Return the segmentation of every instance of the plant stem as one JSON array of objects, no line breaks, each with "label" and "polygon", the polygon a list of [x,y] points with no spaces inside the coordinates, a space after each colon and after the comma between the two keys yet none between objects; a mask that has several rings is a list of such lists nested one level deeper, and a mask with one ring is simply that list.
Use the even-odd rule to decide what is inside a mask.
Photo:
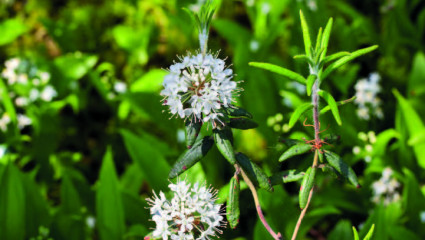
[{"label": "plant stem", "polygon": [[[316,79],[316,80],[313,86],[312,93],[313,114],[315,145],[319,145],[321,141],[320,136],[320,132],[319,111],[319,97],[317,91],[318,93],[319,87],[319,79]],[[291,240],[295,240],[297,236],[301,223],[306,213],[310,203],[313,193],[314,187],[310,190],[307,203],[305,207],[302,211],[300,215],[293,233]],[[318,164],[318,159],[319,149],[316,149],[312,166],[312,168],[317,168]]]},{"label": "plant stem", "polygon": [[257,212],[260,219],[266,229],[275,240],[282,240],[282,237],[280,233],[276,234],[271,228],[267,222],[262,212],[261,206],[259,202],[258,195],[255,187],[244,171],[238,164],[234,164],[235,168],[238,173],[238,170],[241,174],[244,180],[250,189],[252,193],[254,200]]}]

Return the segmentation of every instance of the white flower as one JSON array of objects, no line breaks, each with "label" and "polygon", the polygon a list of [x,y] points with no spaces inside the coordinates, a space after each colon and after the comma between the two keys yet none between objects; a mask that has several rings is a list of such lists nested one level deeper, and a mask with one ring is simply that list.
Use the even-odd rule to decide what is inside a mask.
[{"label": "white flower", "polygon": [[15,104],[19,107],[23,107],[28,105],[28,99],[24,97],[17,97],[15,100]]},{"label": "white flower", "polygon": [[94,229],[96,221],[95,217],[91,216],[88,216],[86,219],[86,224],[90,229]]},{"label": "white flower", "polygon": [[210,239],[211,237],[216,235],[217,232],[222,233],[218,228],[222,225],[223,217],[221,211],[221,205],[215,204],[217,191],[195,183],[193,186],[185,181],[180,181],[175,184],[170,184],[169,187],[173,193],[173,197],[170,202],[166,198],[164,193],[160,192],[159,197],[154,191],[154,197],[147,200],[150,206],[150,211],[152,216],[152,220],[156,223],[156,227],[153,233],[153,237],[167,239],[177,240],[181,239],[190,240]]},{"label": "white flower", "polygon": [[27,116],[22,114],[18,114],[17,116],[18,126],[19,129],[23,129],[23,128],[32,124],[32,120],[28,117]]},{"label": "white flower", "polygon": [[114,90],[118,93],[125,93],[127,90],[127,85],[123,82],[116,82],[114,85]]},{"label": "white flower", "polygon": [[169,70],[169,74],[165,76],[163,84],[164,88],[161,92],[161,95],[164,96],[164,105],[169,106],[170,111],[173,115],[177,115],[184,119],[188,119],[196,121],[210,121],[215,128],[217,123],[218,117],[222,116],[221,109],[228,107],[234,99],[232,95],[241,90],[237,88],[236,82],[232,81],[233,75],[233,70],[225,68],[225,62],[217,57],[210,54],[203,56],[203,54],[185,56],[181,61],[170,66]]},{"label": "white flower", "polygon": [[261,6],[261,12],[265,15],[266,15],[270,12],[271,8],[270,4],[268,2],[264,2]]},{"label": "white flower", "polygon": [[56,91],[51,85],[47,85],[43,90],[40,95],[41,99],[47,102],[51,101],[53,98],[57,96],[57,92]]},{"label": "white flower", "polygon": [[51,76],[50,77],[50,73],[46,72],[41,72],[40,74],[40,78],[42,83],[45,84],[49,81]]},{"label": "white flower", "polygon": [[11,120],[8,114],[6,113],[5,113],[0,120],[0,128],[3,132],[7,130],[7,126],[11,121]]},{"label": "white flower", "polygon": [[353,101],[358,105],[357,114],[360,119],[366,120],[370,120],[370,112],[374,113],[375,116],[381,119],[383,118],[383,113],[381,107],[382,101],[376,96],[381,90],[379,83],[380,79],[380,75],[376,72],[370,74],[368,79],[364,78],[358,81],[355,86],[356,94],[355,92],[356,99]]},{"label": "white flower", "polygon": [[36,101],[40,96],[40,92],[36,89],[31,89],[30,93],[29,94],[29,99],[32,101]]},{"label": "white flower", "polygon": [[400,195],[397,191],[397,190],[400,186],[400,184],[396,179],[392,177],[394,171],[390,168],[388,167],[384,169],[382,173],[382,177],[377,181],[375,181],[372,185],[373,194],[372,201],[376,203],[383,201],[384,205],[387,205],[393,202],[400,200]]}]

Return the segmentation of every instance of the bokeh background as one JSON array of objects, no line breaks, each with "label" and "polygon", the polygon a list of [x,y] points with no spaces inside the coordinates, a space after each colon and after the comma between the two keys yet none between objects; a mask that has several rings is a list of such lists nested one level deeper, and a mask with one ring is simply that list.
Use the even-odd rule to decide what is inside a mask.
[{"label": "bokeh background", "polygon": [[[0,0],[0,227],[0,239],[10,240],[31,239],[102,239],[141,239],[154,228],[145,199],[152,196],[152,190],[167,192],[169,168],[185,149],[184,123],[179,119],[173,119],[161,103],[160,89],[166,70],[178,57],[197,50],[198,45],[196,28],[182,8],[199,9],[199,2],[186,0],[50,0]],[[252,113],[259,127],[253,130],[235,131],[235,149],[247,154],[270,175],[279,171],[296,168],[304,171],[312,163],[311,153],[280,164],[277,160],[286,147],[281,140],[287,138],[312,139],[312,129],[302,126],[302,120],[291,129],[287,125],[293,109],[309,100],[304,87],[278,75],[248,66],[251,61],[274,63],[306,75],[308,66],[292,57],[304,51],[298,11],[302,9],[310,26],[312,37],[333,16],[334,22],[328,53],[347,51],[378,44],[377,50],[346,65],[335,72],[321,85],[340,101],[357,95],[357,101],[340,108],[343,124],[338,126],[329,112],[322,116],[322,126],[330,127],[323,134],[340,139],[327,148],[340,154],[355,170],[363,187],[358,189],[324,174],[319,175],[313,201],[300,230],[299,239],[353,239],[352,225],[364,236],[371,225],[375,224],[374,239],[425,239],[425,104],[425,0],[406,0],[221,0],[210,31],[209,48],[230,65],[244,90],[236,103]],[[269,223],[286,238],[290,238],[299,214],[298,199],[299,182],[276,186],[274,193],[259,190],[260,200]],[[186,180],[205,182],[220,190],[218,202],[225,203],[230,179],[234,171],[214,148],[203,160],[188,171]],[[244,185],[241,194],[241,221],[236,229],[225,228],[221,239],[271,239],[257,218],[250,191]],[[212,130],[204,128],[202,134],[207,135]],[[311,119],[311,115],[307,114],[301,118]]]}]

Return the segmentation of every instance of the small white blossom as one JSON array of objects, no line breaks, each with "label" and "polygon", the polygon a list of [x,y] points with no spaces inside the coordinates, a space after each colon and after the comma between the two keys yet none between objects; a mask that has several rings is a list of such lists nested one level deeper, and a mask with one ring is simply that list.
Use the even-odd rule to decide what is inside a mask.
[{"label": "small white blossom", "polygon": [[90,229],[94,229],[96,221],[96,218],[92,216],[88,216],[86,219],[86,224]]},{"label": "small white blossom", "polygon": [[23,129],[23,128],[32,124],[32,120],[28,117],[27,116],[22,114],[18,114],[17,116],[18,126],[19,129]]},{"label": "small white blossom", "polygon": [[50,77],[50,73],[46,72],[41,72],[40,74],[40,78],[42,83],[45,84],[49,81],[51,76]]},{"label": "small white blossom", "polygon": [[217,228],[223,225],[223,213],[221,213],[221,205],[215,204],[217,191],[195,183],[193,186],[185,181],[180,181],[175,184],[170,184],[169,187],[173,193],[173,197],[170,202],[166,198],[164,193],[160,191],[159,196],[154,192],[154,197],[147,200],[150,206],[150,212],[155,223],[156,227],[153,233],[153,237],[157,238],[177,240],[194,240],[209,239],[222,231]]},{"label": "small white blossom", "polygon": [[220,112],[222,108],[229,107],[232,101],[234,101],[233,96],[236,92],[240,91],[237,87],[236,82],[232,81],[233,75],[233,71],[225,67],[225,62],[217,57],[210,54],[203,56],[203,54],[185,56],[179,63],[172,64],[169,69],[169,74],[165,76],[163,84],[164,88],[161,93],[164,98],[164,105],[169,106],[171,114],[176,115],[183,119],[189,118],[192,121],[212,122],[213,127],[216,127],[217,121],[222,114]]},{"label": "small white blossom", "polygon": [[53,98],[57,96],[57,92],[56,91],[51,85],[47,85],[43,90],[40,95],[41,99],[47,102],[51,101]]},{"label": "small white blossom", "polygon": [[377,73],[371,73],[367,79],[365,78],[361,79],[357,82],[355,86],[356,94],[355,93],[356,99],[353,101],[358,105],[357,114],[360,119],[366,120],[370,120],[370,111],[377,117],[381,119],[383,118],[383,114],[381,106],[383,102],[377,96],[381,89],[379,83],[380,79],[380,75]]},{"label": "small white blossom", "polygon": [[15,102],[16,106],[21,107],[27,106],[29,101],[28,100],[27,98],[23,97],[17,97],[15,100]]},{"label": "small white blossom", "polygon": [[125,93],[127,90],[127,85],[123,82],[116,82],[114,85],[114,90],[118,93]]},{"label": "small white blossom", "polygon": [[397,191],[397,190],[400,186],[400,184],[396,179],[392,177],[393,173],[393,170],[387,166],[382,173],[382,177],[377,181],[375,181],[372,185],[373,194],[372,201],[376,203],[383,202],[385,206],[386,205],[400,200],[400,195]]},{"label": "small white blossom", "polygon": [[11,121],[11,120],[8,114],[7,113],[3,114],[3,115],[0,120],[0,128],[3,132],[7,130],[7,126]]}]

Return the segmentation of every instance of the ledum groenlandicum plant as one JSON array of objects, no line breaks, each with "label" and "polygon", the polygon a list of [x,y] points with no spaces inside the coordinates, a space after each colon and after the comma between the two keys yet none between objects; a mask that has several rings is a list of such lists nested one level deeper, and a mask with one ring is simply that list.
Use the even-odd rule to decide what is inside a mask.
[{"label": "ledum groenlandicum plant", "polygon": [[[278,73],[290,79],[306,85],[308,94],[311,98],[311,102],[302,105],[293,112],[289,125],[293,127],[303,113],[312,108],[313,113],[313,124],[309,125],[304,121],[304,126],[313,126],[315,139],[311,140],[288,139],[287,143],[291,146],[281,155],[279,162],[310,151],[315,153],[312,164],[307,170],[292,169],[268,177],[263,170],[246,155],[234,150],[232,129],[252,129],[258,126],[249,112],[233,104],[237,95],[242,91],[232,79],[234,74],[231,69],[225,66],[225,62],[207,48],[209,28],[215,9],[209,0],[201,8],[199,13],[194,13],[186,9],[198,26],[200,47],[198,51],[183,57],[169,68],[169,73],[164,80],[164,90],[160,93],[164,97],[163,104],[168,107],[172,115],[184,119],[185,123],[187,149],[175,162],[169,174],[169,179],[175,179],[205,157],[214,144],[235,171],[233,176],[229,181],[230,185],[226,207],[226,218],[231,228],[235,228],[239,222],[240,207],[239,197],[240,185],[239,178],[243,179],[252,193],[259,218],[267,230],[274,239],[282,239],[281,234],[272,230],[264,217],[257,193],[257,187],[273,192],[273,185],[302,180],[299,196],[299,203],[302,210],[292,238],[296,238],[298,230],[313,194],[316,173],[318,168],[337,176],[346,179],[357,187],[360,186],[353,170],[337,154],[321,148],[329,141],[321,138],[320,114],[331,111],[340,126],[341,120],[338,107],[353,100],[352,98],[337,103],[330,93],[320,89],[321,84],[331,72],[346,63],[377,48],[374,46],[353,52],[340,52],[327,56],[327,48],[333,20],[330,19],[324,31],[320,29],[317,38],[316,45],[312,45],[307,24],[302,14],[301,19],[306,55],[295,56],[308,64],[310,74],[307,78],[290,70],[267,63],[250,63],[250,65]],[[210,239],[221,231],[217,228],[224,225],[224,220],[216,207],[208,212],[203,204],[214,204],[214,196],[204,189],[202,196],[197,196],[198,188],[189,190],[190,184],[180,183],[170,185],[170,189],[174,189],[175,199],[168,201],[163,193],[150,199],[152,219],[156,224],[155,232],[144,239]],[[212,129],[211,136],[198,136],[203,127]],[[319,109],[319,98],[324,99],[327,105]]]}]

